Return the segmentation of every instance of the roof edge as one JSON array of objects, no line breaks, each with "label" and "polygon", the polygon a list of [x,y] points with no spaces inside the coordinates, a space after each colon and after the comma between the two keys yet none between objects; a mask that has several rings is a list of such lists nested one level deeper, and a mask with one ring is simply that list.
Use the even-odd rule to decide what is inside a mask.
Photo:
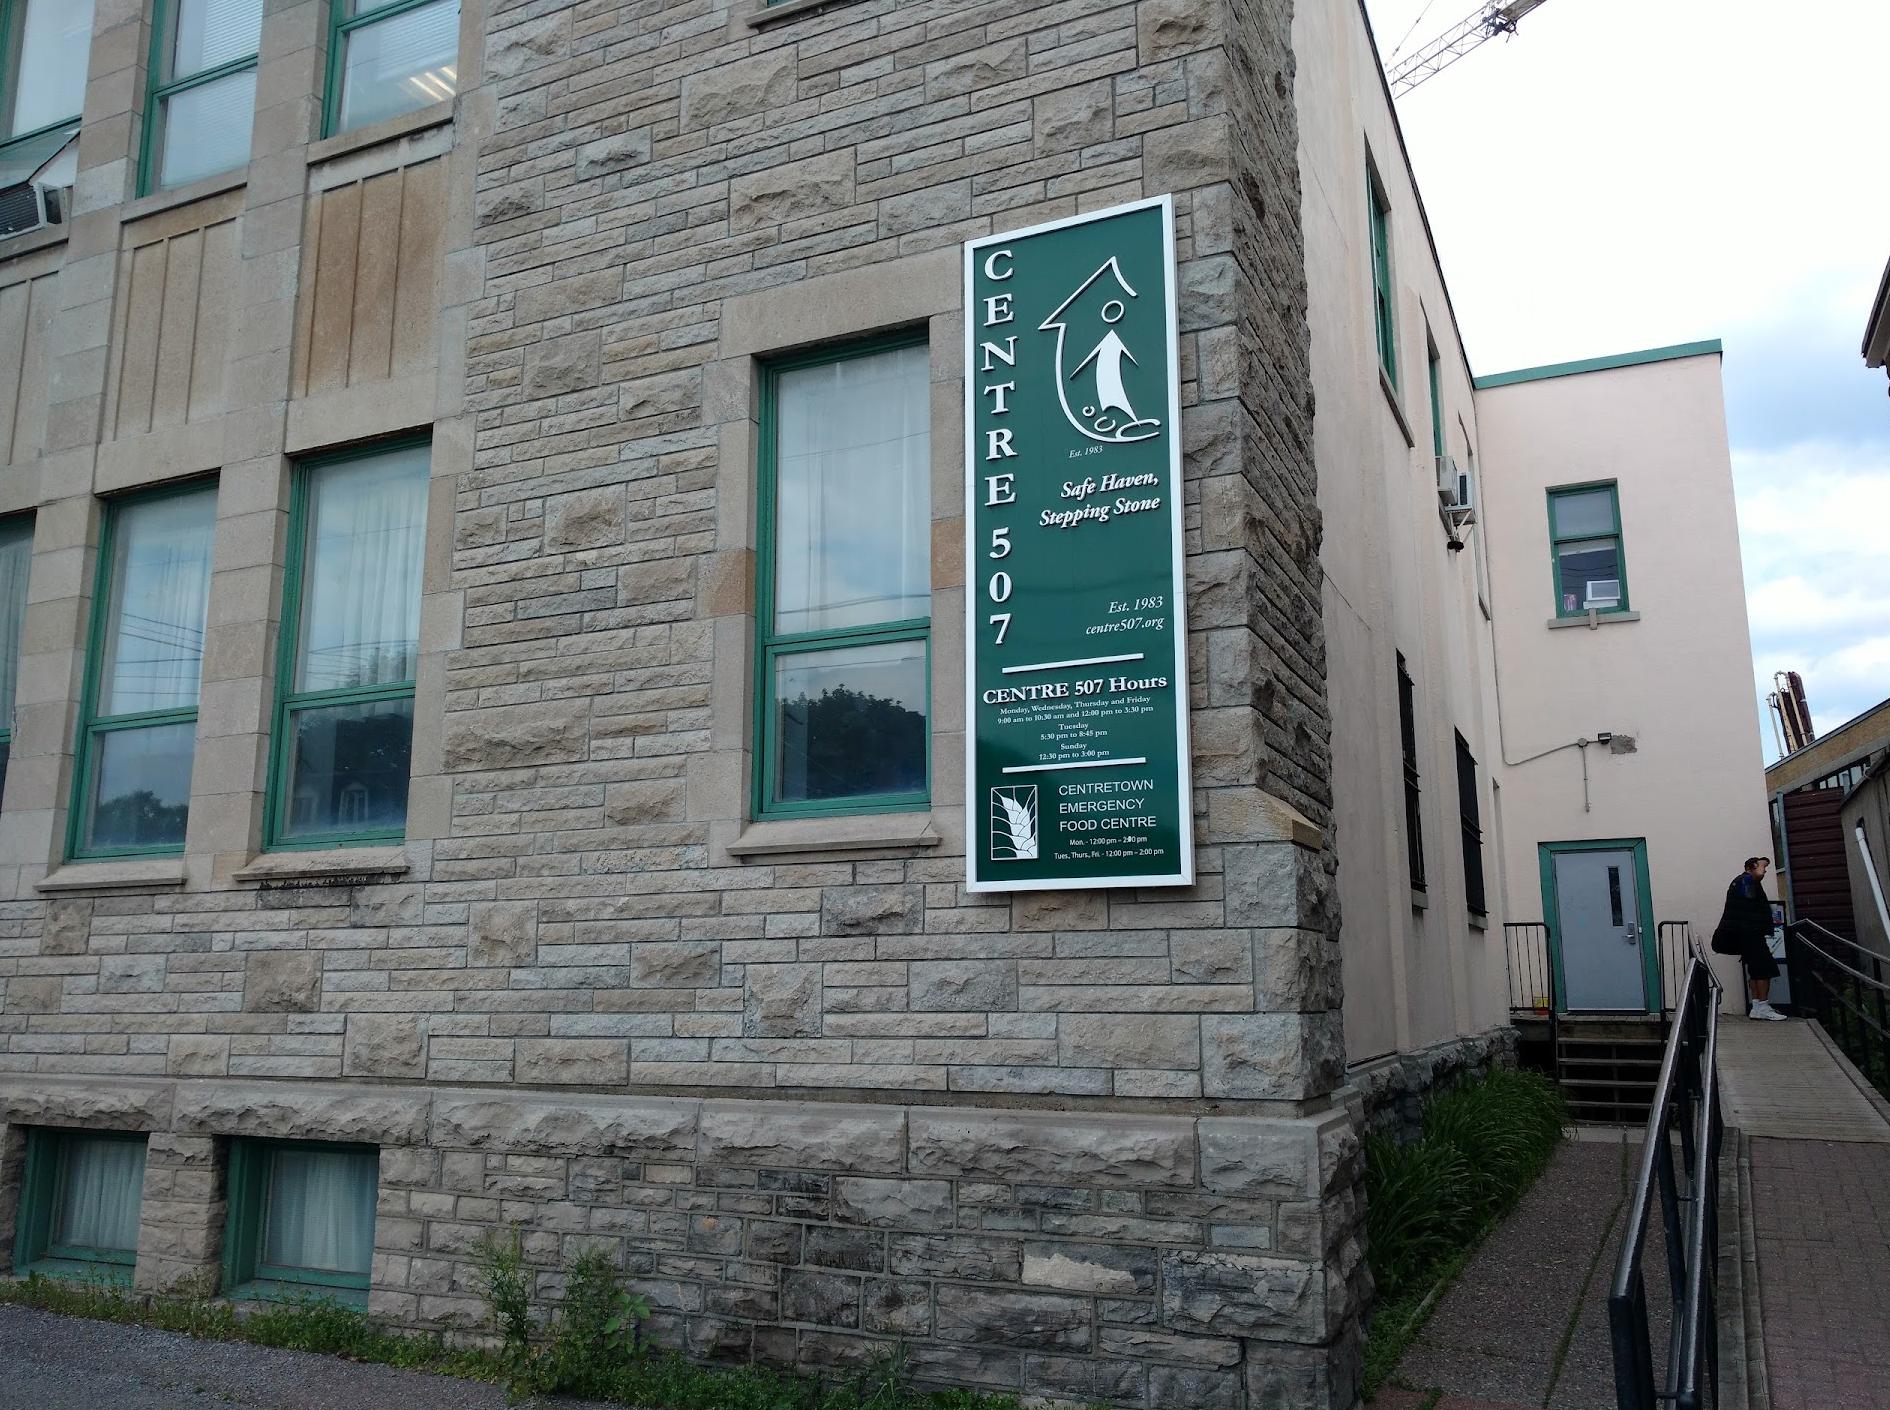
[{"label": "roof edge", "polygon": [[1861,352],[1868,368],[1884,366],[1886,349],[1890,347],[1890,264],[1886,264],[1872,306],[1866,327]]},{"label": "roof edge", "polygon": [[1724,355],[1721,340],[1715,338],[1705,340],[1561,363],[1519,369],[1474,378],[1473,385],[1477,391],[1520,383],[1647,364],[1704,355]]}]

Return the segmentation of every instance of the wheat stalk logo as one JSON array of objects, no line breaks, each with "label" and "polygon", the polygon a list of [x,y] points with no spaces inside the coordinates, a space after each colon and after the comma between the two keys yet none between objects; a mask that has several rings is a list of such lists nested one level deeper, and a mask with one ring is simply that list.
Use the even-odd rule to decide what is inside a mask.
[{"label": "wheat stalk logo", "polygon": [[991,788],[991,860],[1035,860],[1039,854],[1038,827],[1038,788],[1034,785]]}]

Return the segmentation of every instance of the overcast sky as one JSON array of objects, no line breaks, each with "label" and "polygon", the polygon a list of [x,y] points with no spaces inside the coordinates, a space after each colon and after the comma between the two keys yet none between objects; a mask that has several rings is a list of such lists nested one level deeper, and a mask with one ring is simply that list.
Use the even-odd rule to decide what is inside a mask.
[{"label": "overcast sky", "polygon": [[[1890,251],[1890,175],[1884,156],[1884,56],[1890,53],[1890,1],[1842,0],[1802,7],[1771,0],[1547,0],[1510,40],[1494,39],[1399,101],[1399,113],[1470,356],[1477,374],[1714,337],[1725,342],[1724,374],[1757,683],[1763,693],[1776,669],[1799,669],[1821,731],[1890,696],[1890,397],[1884,372],[1865,370],[1859,352],[1870,304]],[[1386,66],[1414,21],[1407,54],[1472,12],[1471,0],[1368,0]],[[1762,721],[1768,760],[1776,753],[1769,721]]]}]

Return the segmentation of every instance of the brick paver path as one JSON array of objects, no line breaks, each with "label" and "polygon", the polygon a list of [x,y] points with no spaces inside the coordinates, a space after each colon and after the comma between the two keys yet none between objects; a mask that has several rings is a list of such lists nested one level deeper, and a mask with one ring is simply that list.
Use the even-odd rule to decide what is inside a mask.
[{"label": "brick paver path", "polygon": [[1760,1134],[1750,1142],[1753,1204],[1765,1349],[1773,1410],[1883,1410],[1890,1405],[1890,1144],[1769,1139]]}]

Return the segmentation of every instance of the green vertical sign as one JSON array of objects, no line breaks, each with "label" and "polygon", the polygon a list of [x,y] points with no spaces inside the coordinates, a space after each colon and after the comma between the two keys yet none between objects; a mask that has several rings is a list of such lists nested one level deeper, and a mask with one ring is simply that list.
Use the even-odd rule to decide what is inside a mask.
[{"label": "green vertical sign", "polygon": [[967,803],[968,889],[986,891],[1190,884],[1193,875],[1172,202],[1163,197],[969,242],[966,246]]}]

